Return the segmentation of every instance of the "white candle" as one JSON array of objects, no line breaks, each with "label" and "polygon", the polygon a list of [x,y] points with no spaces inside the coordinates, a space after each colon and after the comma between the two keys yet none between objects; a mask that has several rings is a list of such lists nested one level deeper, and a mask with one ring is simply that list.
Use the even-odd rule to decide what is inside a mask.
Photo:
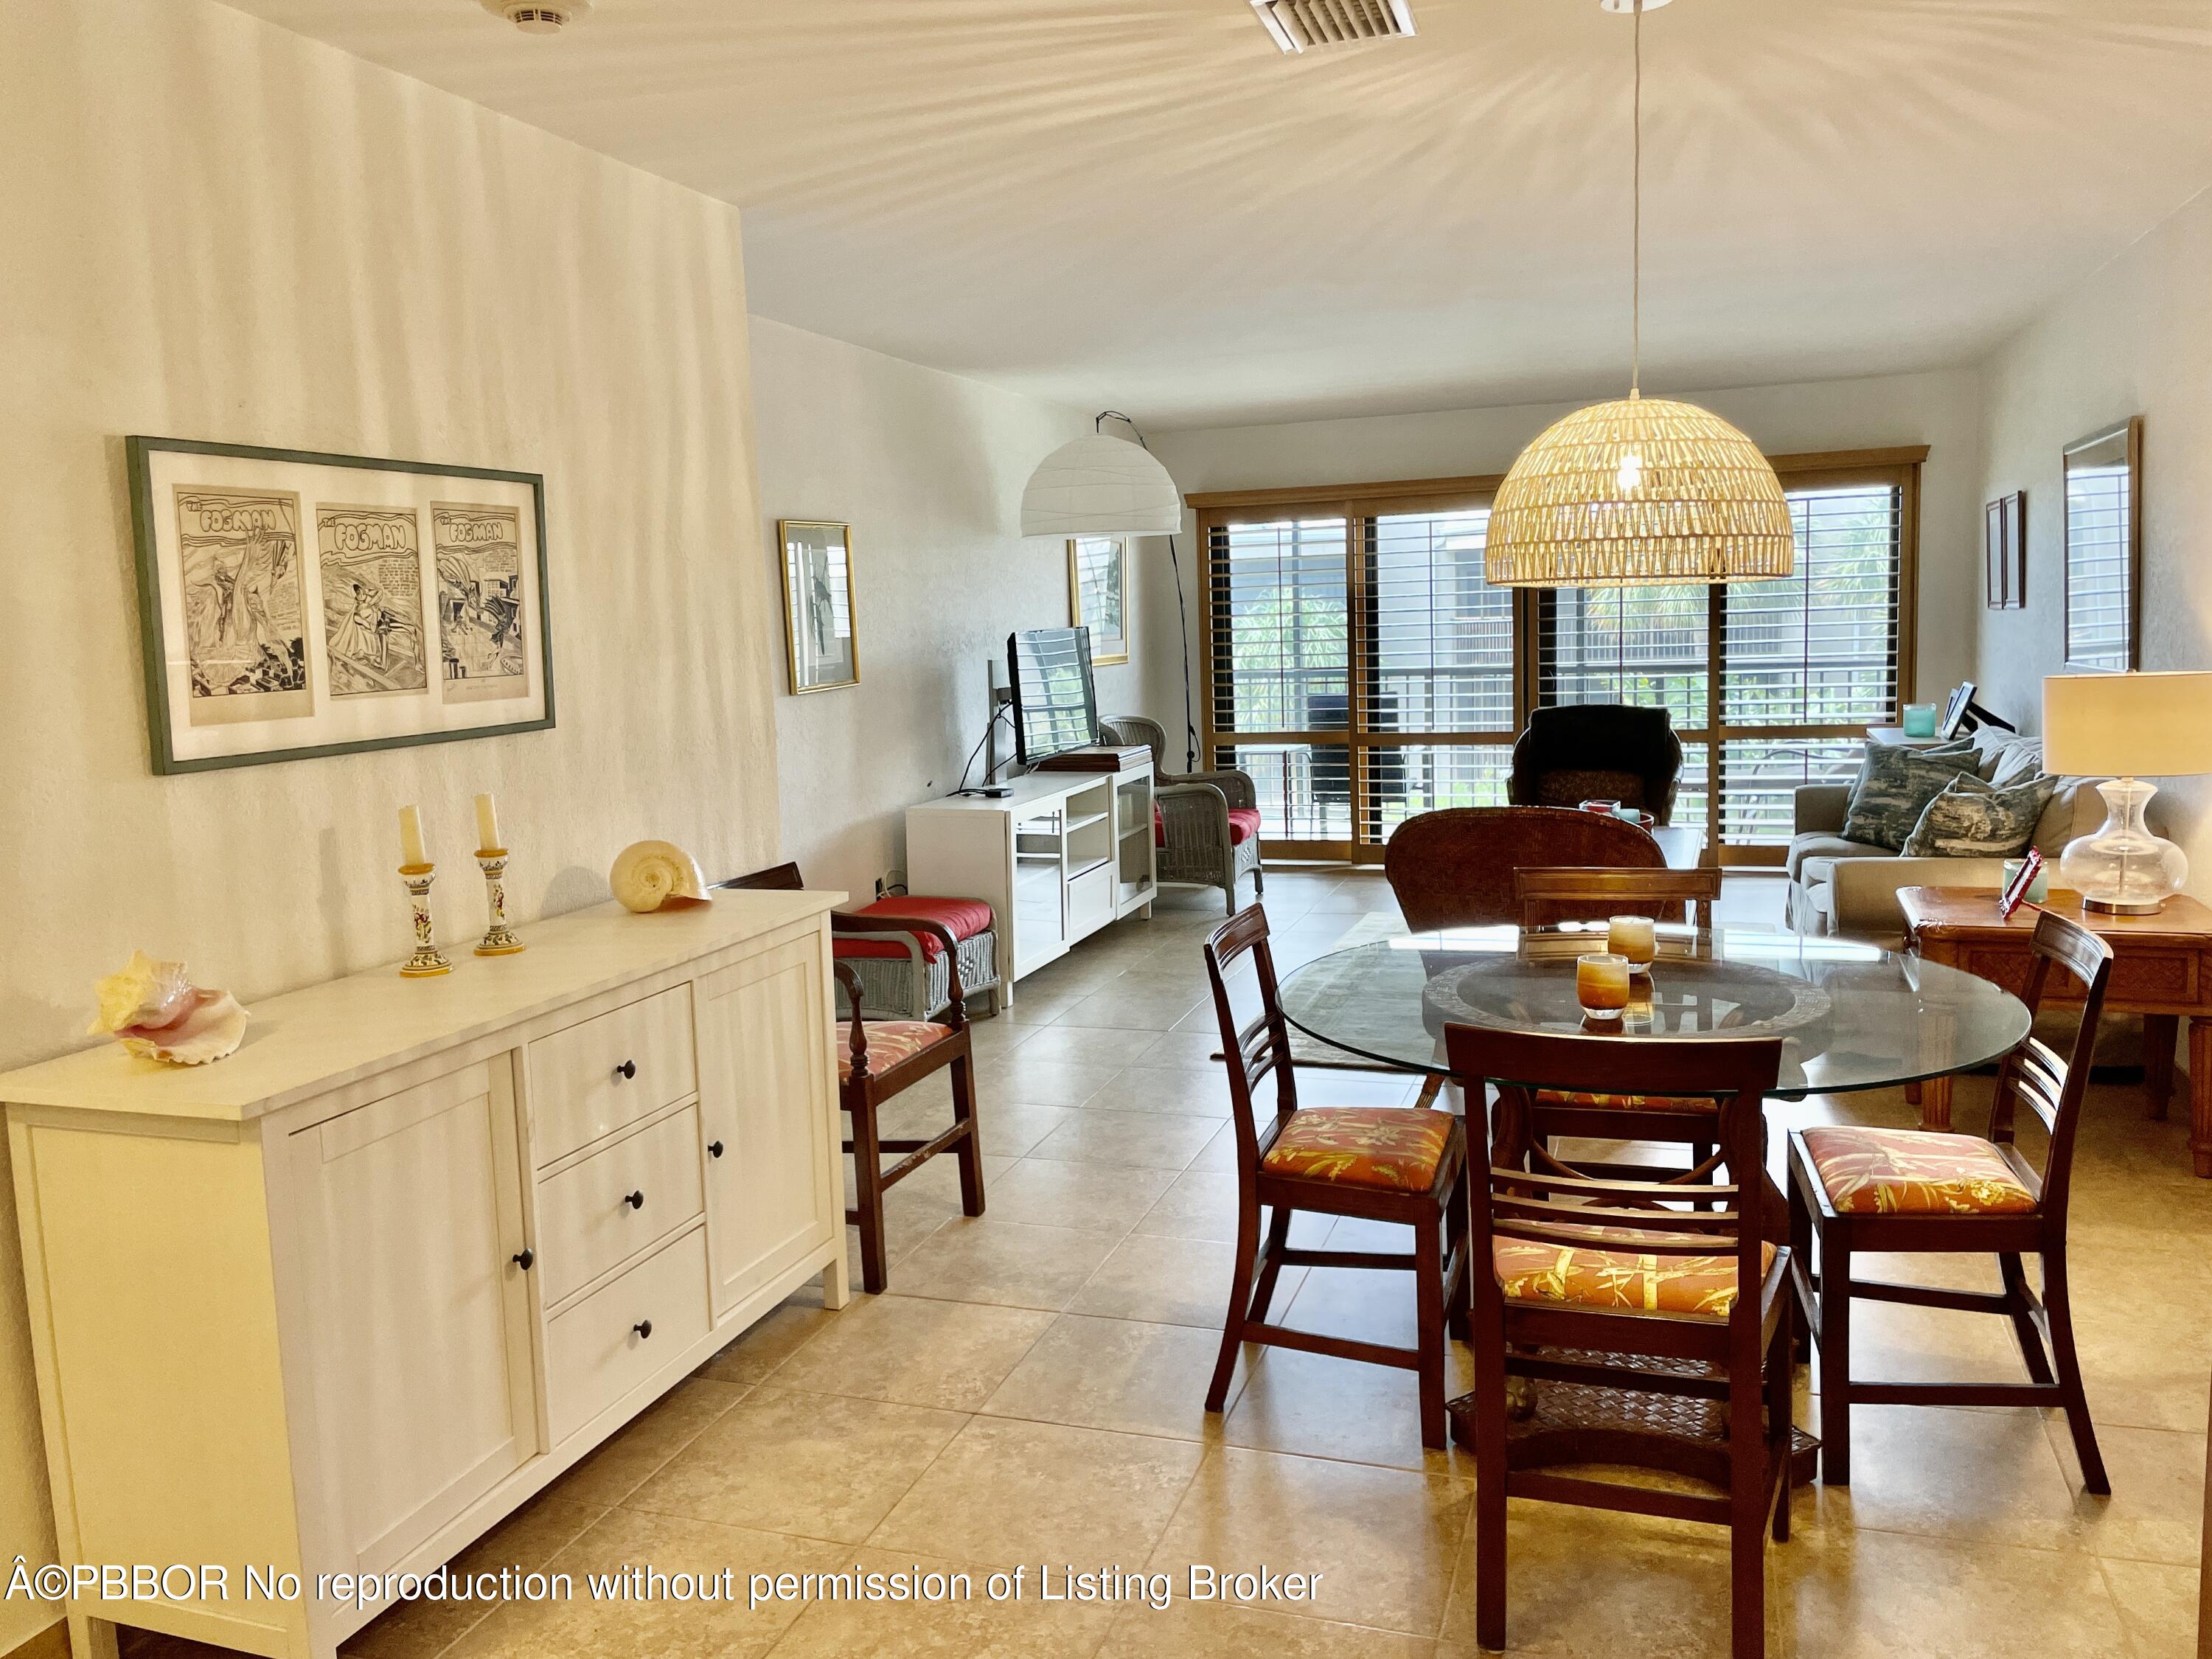
[{"label": "white candle", "polygon": [[400,808],[398,816],[402,845],[402,867],[421,866],[429,863],[424,847],[419,807],[411,805]]},{"label": "white candle", "polygon": [[480,850],[489,852],[502,849],[505,843],[501,840],[494,796],[489,793],[481,793],[475,796],[475,809],[478,830]]}]

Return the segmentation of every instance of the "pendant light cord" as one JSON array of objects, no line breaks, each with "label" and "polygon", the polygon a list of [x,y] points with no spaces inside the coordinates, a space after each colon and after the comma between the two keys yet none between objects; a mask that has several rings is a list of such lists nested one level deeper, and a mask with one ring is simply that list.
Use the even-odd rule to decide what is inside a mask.
[{"label": "pendant light cord", "polygon": [[1641,24],[1645,0],[1636,0],[1633,18],[1634,65],[1632,105],[1632,398],[1640,396],[1641,76]]}]

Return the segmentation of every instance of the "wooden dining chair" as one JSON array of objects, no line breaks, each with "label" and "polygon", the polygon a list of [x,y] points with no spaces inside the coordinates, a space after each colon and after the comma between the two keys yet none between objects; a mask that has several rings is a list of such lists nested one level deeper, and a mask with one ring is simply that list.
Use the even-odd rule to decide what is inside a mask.
[{"label": "wooden dining chair", "polygon": [[[1755,1659],[1765,1650],[1765,1538],[1787,1539],[1794,1299],[1789,1285],[1790,1252],[1762,1238],[1757,1200],[1765,1138],[1762,1099],[1777,1080],[1782,1045],[1776,1038],[1687,1042],[1496,1030],[1449,1024],[1444,1030],[1452,1069],[1474,1089],[1492,1083],[1499,1092],[1490,1166],[1472,1182],[1474,1392],[1452,1405],[1455,1433],[1475,1449],[1475,1635],[1486,1650],[1505,1646],[1509,1498],[1516,1497],[1725,1525],[1731,1533],[1731,1656]],[[1527,1168],[1534,1091],[1620,1095],[1652,1085],[1716,1101],[1724,1181],[1665,1186]],[[1565,1466],[1640,1466],[1721,1488],[1723,1496],[1559,1471]],[[1509,1418],[1508,1379],[1539,1383],[1532,1414],[1517,1423]],[[1601,1565],[1583,1562],[1586,1595],[1605,1594]]]},{"label": "wooden dining chair", "polygon": [[[2061,1407],[2064,1411],[2088,1492],[2110,1492],[2085,1394],[2071,1322],[2065,1229],[2075,1141],[2113,956],[2110,945],[2081,925],[2046,910],[2037,919],[2023,1001],[2039,1013],[2054,968],[2080,983],[2082,1016],[2069,1060],[2031,1035],[2000,1065],[1986,1139],[1948,1132],[1836,1125],[1809,1127],[1790,1133],[1789,1163],[1791,1228],[1800,1290],[1819,1350],[1822,1481],[1849,1484],[1850,1408],[1854,1404]],[[2007,1316],[2031,1380],[2026,1383],[1863,1382],[1851,1376],[1851,1304],[1859,1298]],[[1908,1254],[1995,1253],[2002,1290],[1974,1291],[1855,1279],[1853,1261],[1861,1252]],[[2039,1173],[2014,1146],[2014,1108],[2024,1103],[2049,1133],[2044,1166]],[[2029,1289],[2021,1260],[2028,1253],[2041,1257],[2042,1297]]]},{"label": "wooden dining chair", "polygon": [[[1255,903],[1214,930],[1203,945],[1230,1083],[1238,1178],[1238,1234],[1231,1291],[1219,1352],[1206,1399],[1207,1412],[1222,1410],[1242,1343],[1256,1342],[1416,1371],[1423,1444],[1441,1449],[1447,1443],[1443,1368],[1447,1331],[1466,1331],[1468,1248],[1467,1142],[1462,1124],[1451,1113],[1406,1107],[1300,1107],[1264,909]],[[1297,1329],[1268,1321],[1279,1271],[1286,1266],[1410,1271],[1414,1279],[1418,1338],[1412,1350]],[[1294,1248],[1287,1243],[1293,1214],[1300,1211],[1407,1225],[1413,1235],[1410,1254]],[[1240,1027],[1230,1000],[1225,975],[1249,957],[1256,975],[1261,1011]],[[1252,1091],[1273,1073],[1275,1111],[1262,1121]],[[1271,1212],[1264,1245],[1260,1237],[1261,1208]]]},{"label": "wooden dining chair", "polygon": [[[1627,820],[1571,808],[1544,806],[1449,808],[1416,815],[1397,827],[1384,847],[1384,871],[1409,930],[1417,933],[1516,923],[1522,912],[1515,877],[1522,867],[1563,866],[1665,869],[1664,852],[1649,832]],[[1442,1072],[1431,1072],[1425,1079],[1419,1104],[1436,1102],[1447,1079]]]},{"label": "wooden dining chair", "polygon": [[[867,1019],[862,1014],[864,988],[859,975],[844,961],[834,963],[836,980],[850,1006],[852,1018],[837,1026],[840,1100],[852,1127],[842,1149],[854,1156],[855,1202],[846,1209],[845,1220],[860,1230],[863,1288],[870,1294],[882,1294],[889,1281],[884,1213],[884,1194],[938,1153],[952,1150],[957,1155],[963,1215],[984,1214],[985,1194],[974,1100],[972,1049],[954,940],[939,925],[917,920],[882,926],[937,933],[951,967],[950,998],[939,1020]],[[950,1066],[953,1124],[933,1138],[883,1139],[878,1129],[879,1106],[939,1070]],[[906,1154],[888,1170],[882,1165],[886,1153]]]},{"label": "wooden dining chair", "polygon": [[[1712,906],[1720,897],[1723,875],[1718,867],[1640,869],[1595,866],[1540,866],[1514,872],[1523,929],[1549,927],[1568,921],[1597,921],[1624,911],[1670,922],[1692,918],[1700,932],[1711,932]],[[1532,1126],[1541,1146],[1559,1137],[1686,1143],[1692,1170],[1713,1156],[1711,1127],[1717,1116],[1713,1101],[1705,1098],[1675,1099],[1647,1089],[1632,1094],[1607,1097],[1543,1091],[1536,1097]],[[1614,1162],[1605,1171],[1618,1178],[1669,1179],[1674,1172]]]},{"label": "wooden dining chair", "polygon": [[1618,913],[1649,915],[1661,922],[1692,921],[1701,932],[1711,931],[1714,905],[1722,896],[1723,872],[1716,866],[1703,866],[1686,870],[1610,866],[1543,866],[1521,867],[1513,873],[1519,924],[1524,928],[1549,927],[1566,921],[1600,921]]}]

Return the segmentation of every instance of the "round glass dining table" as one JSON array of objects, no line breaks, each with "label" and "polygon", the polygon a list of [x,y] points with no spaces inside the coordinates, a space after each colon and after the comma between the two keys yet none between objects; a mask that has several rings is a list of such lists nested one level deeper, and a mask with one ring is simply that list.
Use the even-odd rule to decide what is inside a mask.
[{"label": "round glass dining table", "polygon": [[1867,944],[1784,933],[1661,927],[1659,953],[1647,981],[1637,981],[1627,1018],[1608,1028],[1586,1024],[1576,995],[1576,957],[1606,947],[1603,922],[1533,931],[1503,927],[1402,936],[1338,950],[1297,969],[1279,988],[1286,1019],[1305,1035],[1369,1060],[1414,1072],[1448,1072],[1442,1036],[1447,1022],[1522,1030],[1577,1033],[1610,1029],[1633,1037],[1669,1040],[1773,1036],[1784,1042],[1778,1096],[1861,1091],[1911,1083],[1984,1066],[2010,1051],[2027,1036],[2031,1016],[2021,1000],[1981,977]]}]

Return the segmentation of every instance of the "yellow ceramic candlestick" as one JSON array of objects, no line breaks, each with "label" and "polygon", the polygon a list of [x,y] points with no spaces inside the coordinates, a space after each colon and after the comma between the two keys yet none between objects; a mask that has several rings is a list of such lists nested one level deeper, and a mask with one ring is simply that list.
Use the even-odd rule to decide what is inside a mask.
[{"label": "yellow ceramic candlestick", "polygon": [[410,896],[415,950],[398,971],[404,977],[426,977],[450,973],[453,963],[434,946],[434,933],[429,896],[434,876],[434,866],[426,861],[403,866],[399,872]]},{"label": "yellow ceramic candlestick", "polygon": [[[489,922],[485,934],[473,950],[478,956],[501,956],[521,952],[526,946],[508,929],[504,913],[503,873],[508,854],[503,847],[489,847],[476,854],[486,882]],[[478,796],[480,826],[489,796]]]}]

